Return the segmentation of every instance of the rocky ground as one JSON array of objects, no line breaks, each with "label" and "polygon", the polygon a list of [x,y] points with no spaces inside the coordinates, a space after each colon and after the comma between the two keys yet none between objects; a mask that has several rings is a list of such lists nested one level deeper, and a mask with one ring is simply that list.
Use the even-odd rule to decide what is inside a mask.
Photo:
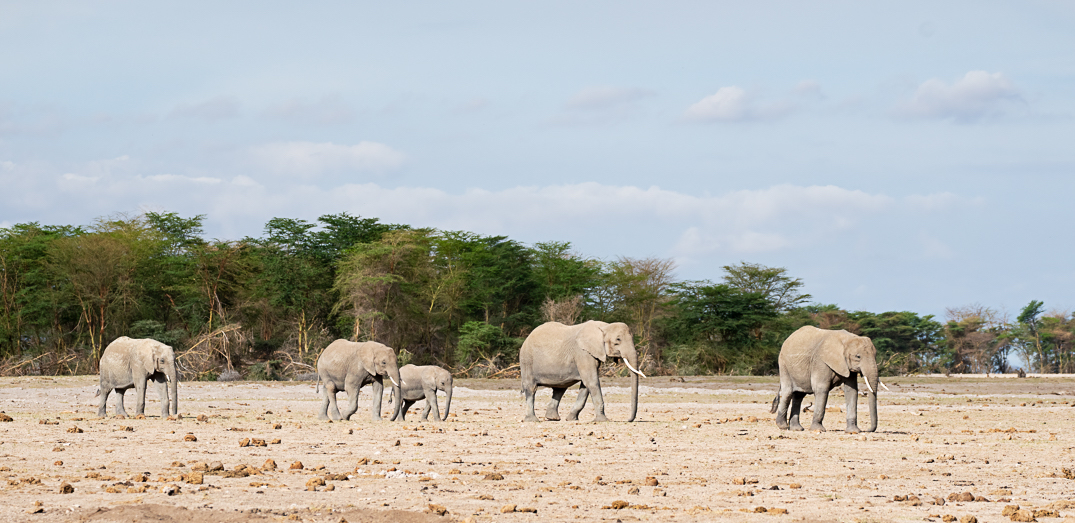
[{"label": "rocky ground", "polygon": [[[95,377],[84,377],[0,379],[0,427],[0,520],[11,521],[466,521],[687,521],[734,520],[769,521],[941,521],[946,520],[1009,521],[1005,507],[1019,505],[1015,518],[1048,522],[1075,513],[1075,436],[1075,382],[1070,378],[888,378],[889,392],[880,394],[881,423],[876,434],[843,434],[843,398],[834,390],[824,433],[778,431],[768,410],[776,388],[775,378],[649,378],[644,380],[637,423],[545,422],[525,425],[517,381],[457,380],[451,418],[445,423],[416,421],[422,404],[412,406],[410,422],[370,421],[368,387],[352,422],[317,422],[318,396],[309,382],[181,383],[179,420],[160,419],[155,390],[149,391],[145,419],[96,419]],[[627,381],[606,382],[609,418],[623,420],[627,414]],[[575,397],[569,392],[560,411],[565,414]],[[133,413],[133,391],[128,393],[128,411]],[[593,418],[589,406],[581,419]]]}]

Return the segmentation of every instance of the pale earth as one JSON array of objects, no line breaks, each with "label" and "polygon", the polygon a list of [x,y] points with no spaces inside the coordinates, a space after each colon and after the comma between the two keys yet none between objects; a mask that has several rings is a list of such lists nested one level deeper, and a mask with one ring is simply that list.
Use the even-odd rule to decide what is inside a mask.
[{"label": "pale earth", "polygon": [[[981,522],[1010,520],[1001,514],[1007,504],[1074,515],[1075,481],[1064,478],[1063,467],[1075,468],[1075,380],[1069,378],[885,377],[891,392],[880,392],[878,432],[845,435],[841,391],[833,390],[824,433],[778,431],[769,408],[779,383],[777,377],[651,377],[641,381],[638,422],[623,423],[628,411],[628,379],[604,379],[609,423],[593,424],[590,404],[576,422],[522,423],[524,402],[516,380],[456,380],[451,419],[446,422],[418,421],[422,402],[414,404],[407,423],[369,420],[370,386],[362,390],[359,410],[350,421],[324,422],[315,419],[320,399],[312,382],[182,382],[179,391],[179,420],[161,420],[155,390],[147,392],[146,419],[114,418],[114,398],[109,400],[109,419],[96,419],[96,376],[1,378],[0,409],[14,420],[0,423],[0,521],[314,521],[576,521],[919,521],[973,515]],[[226,470],[204,474],[201,485],[186,483],[195,464],[217,462]],[[271,458],[278,467],[242,477],[225,477],[241,465],[259,469]],[[947,501],[948,495],[966,492],[989,501]],[[244,439],[264,440],[267,446],[239,446]],[[538,406],[548,402],[550,389],[539,389]],[[566,394],[561,411],[572,405],[576,388]],[[443,517],[429,511],[431,504],[448,511]],[[893,501],[895,496],[911,495],[920,501]],[[61,494],[63,483],[75,490]],[[1041,515],[1038,521],[1062,521]],[[388,394],[382,406],[388,416]]]}]

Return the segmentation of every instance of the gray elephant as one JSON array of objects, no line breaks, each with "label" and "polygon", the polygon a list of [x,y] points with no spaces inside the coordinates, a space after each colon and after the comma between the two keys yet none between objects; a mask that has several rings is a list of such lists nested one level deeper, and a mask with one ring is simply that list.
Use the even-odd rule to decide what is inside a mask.
[{"label": "gray elephant", "polygon": [[115,340],[105,348],[99,364],[99,389],[100,401],[98,417],[106,417],[107,398],[113,390],[117,392],[116,414],[126,416],[123,399],[125,390],[133,387],[136,392],[136,415],[144,414],[146,388],[148,381],[153,380],[157,385],[158,395],[161,402],[162,418],[178,413],[177,377],[175,356],[172,347],[152,339],[133,339],[123,336]]},{"label": "gray elephant", "polygon": [[[446,421],[448,417],[452,399],[453,389],[453,377],[448,370],[435,366],[426,366],[404,365],[400,370],[400,376],[405,385],[401,386],[403,398],[402,408],[398,406],[398,397],[393,392],[393,412],[397,412],[400,419],[405,421],[405,415],[407,411],[415,402],[425,399],[425,406],[421,415],[421,420],[427,420],[431,411],[435,420]],[[440,416],[437,403],[437,394],[438,390],[445,392],[446,398],[443,418]]]},{"label": "gray elephant", "polygon": [[825,330],[810,326],[804,326],[792,334],[783,344],[779,355],[780,389],[770,411],[776,413],[776,424],[780,429],[804,430],[799,421],[802,398],[811,393],[815,395],[814,413],[811,430],[824,431],[823,422],[829,391],[838,385],[842,385],[846,401],[847,422],[845,432],[859,433],[857,421],[858,377],[862,375],[869,391],[868,398],[870,424],[866,431],[871,432],[876,430],[878,421],[876,396],[877,386],[885,386],[879,381],[876,359],[876,350],[870,338],[856,335],[843,330]]},{"label": "gray elephant", "polygon": [[[393,349],[377,342],[352,342],[341,338],[330,344],[320,355],[317,362],[318,380],[324,383],[323,400],[317,419],[348,420],[357,411],[359,391],[363,386],[372,383],[373,391],[372,420],[381,420],[381,407],[384,388],[383,378],[387,376],[391,380],[396,397],[400,396],[401,379],[396,354]],[[344,411],[339,410],[336,401],[336,393],[341,390],[345,391],[348,397],[348,404]],[[397,414],[393,412],[392,420]]]},{"label": "gray elephant", "polygon": [[558,409],[559,403],[567,388],[581,382],[577,401],[566,420],[575,421],[592,392],[596,422],[607,421],[603,396],[599,378],[599,366],[610,358],[622,358],[632,373],[631,404],[629,422],[636,418],[639,376],[646,377],[637,369],[638,363],[632,335],[626,324],[589,321],[582,324],[569,326],[556,322],[548,322],[533,330],[520,348],[520,363],[521,383],[527,406],[525,421],[537,421],[534,404],[537,386],[552,387],[553,394],[545,415],[546,420],[559,420]]}]

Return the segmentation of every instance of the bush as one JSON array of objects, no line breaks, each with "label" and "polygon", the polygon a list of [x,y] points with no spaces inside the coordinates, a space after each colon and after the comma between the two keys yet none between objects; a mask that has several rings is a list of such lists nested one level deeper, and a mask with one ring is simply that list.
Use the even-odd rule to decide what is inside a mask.
[{"label": "bush", "polygon": [[518,352],[523,340],[507,336],[500,327],[483,322],[473,321],[461,325],[456,354],[456,358],[459,363],[465,364],[482,360],[500,360],[501,364],[509,362],[513,363],[518,361]]},{"label": "bush", "polygon": [[264,362],[251,365],[247,370],[246,379],[252,381],[277,381],[281,379],[280,370],[280,360],[268,360]]}]

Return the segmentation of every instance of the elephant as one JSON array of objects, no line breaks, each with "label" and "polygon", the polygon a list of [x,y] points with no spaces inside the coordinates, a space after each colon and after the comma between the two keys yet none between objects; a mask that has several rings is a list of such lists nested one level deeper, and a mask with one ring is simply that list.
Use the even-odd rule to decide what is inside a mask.
[{"label": "elephant", "polygon": [[779,355],[780,389],[772,404],[771,412],[776,413],[776,424],[781,429],[804,430],[799,421],[801,403],[806,394],[815,394],[815,406],[811,430],[824,432],[823,422],[829,391],[839,385],[843,386],[846,402],[847,421],[845,431],[849,433],[860,433],[857,421],[858,377],[862,375],[869,391],[868,396],[870,423],[866,431],[875,432],[878,423],[876,394],[878,385],[887,389],[879,380],[875,348],[870,338],[856,335],[843,330],[825,330],[810,326],[805,326],[792,333],[783,344]]},{"label": "elephant", "polygon": [[599,366],[610,358],[621,358],[632,372],[631,403],[629,422],[634,421],[637,411],[639,376],[646,377],[637,369],[638,362],[632,334],[626,324],[589,321],[578,325],[567,325],[557,322],[548,322],[534,329],[525,340],[520,350],[520,363],[521,385],[527,406],[525,421],[538,422],[534,409],[535,394],[538,386],[550,387],[554,393],[545,413],[546,420],[559,421],[558,409],[559,403],[567,388],[581,382],[578,398],[566,420],[575,421],[584,407],[588,396],[592,393],[595,410],[595,422],[608,421],[604,411],[604,402],[599,377]]},{"label": "elephant", "polygon": [[[391,380],[395,396],[400,398],[402,381],[399,370],[395,350],[378,342],[353,342],[343,339],[338,339],[326,347],[317,360],[317,372],[319,382],[324,382],[323,399],[317,419],[349,420],[358,408],[358,398],[360,389],[367,384],[373,383],[373,404],[371,410],[373,420],[380,420],[382,399],[384,388],[383,380],[386,375]],[[336,393],[341,389],[347,393],[348,405],[344,411],[337,410]],[[392,420],[397,414],[393,412]]]},{"label": "elephant", "polygon": [[[400,368],[400,376],[406,384],[402,386],[403,403],[401,407],[398,406],[399,397],[393,393],[393,412],[397,412],[400,419],[405,421],[404,417],[407,411],[415,402],[425,399],[425,406],[422,412],[422,421],[427,419],[431,411],[435,420],[446,421],[448,417],[452,399],[453,389],[453,377],[448,370],[435,366],[417,366],[408,364]],[[443,418],[439,414],[437,402],[437,390],[445,392],[446,398]]]},{"label": "elephant", "polygon": [[146,387],[149,380],[155,381],[161,404],[162,419],[178,413],[178,378],[176,368],[176,360],[172,347],[152,339],[134,339],[123,336],[108,344],[103,353],[99,365],[99,390],[100,400],[98,417],[106,417],[107,398],[114,389],[117,393],[116,415],[126,416],[123,399],[125,390],[133,387],[136,392],[136,415],[144,414]]}]

